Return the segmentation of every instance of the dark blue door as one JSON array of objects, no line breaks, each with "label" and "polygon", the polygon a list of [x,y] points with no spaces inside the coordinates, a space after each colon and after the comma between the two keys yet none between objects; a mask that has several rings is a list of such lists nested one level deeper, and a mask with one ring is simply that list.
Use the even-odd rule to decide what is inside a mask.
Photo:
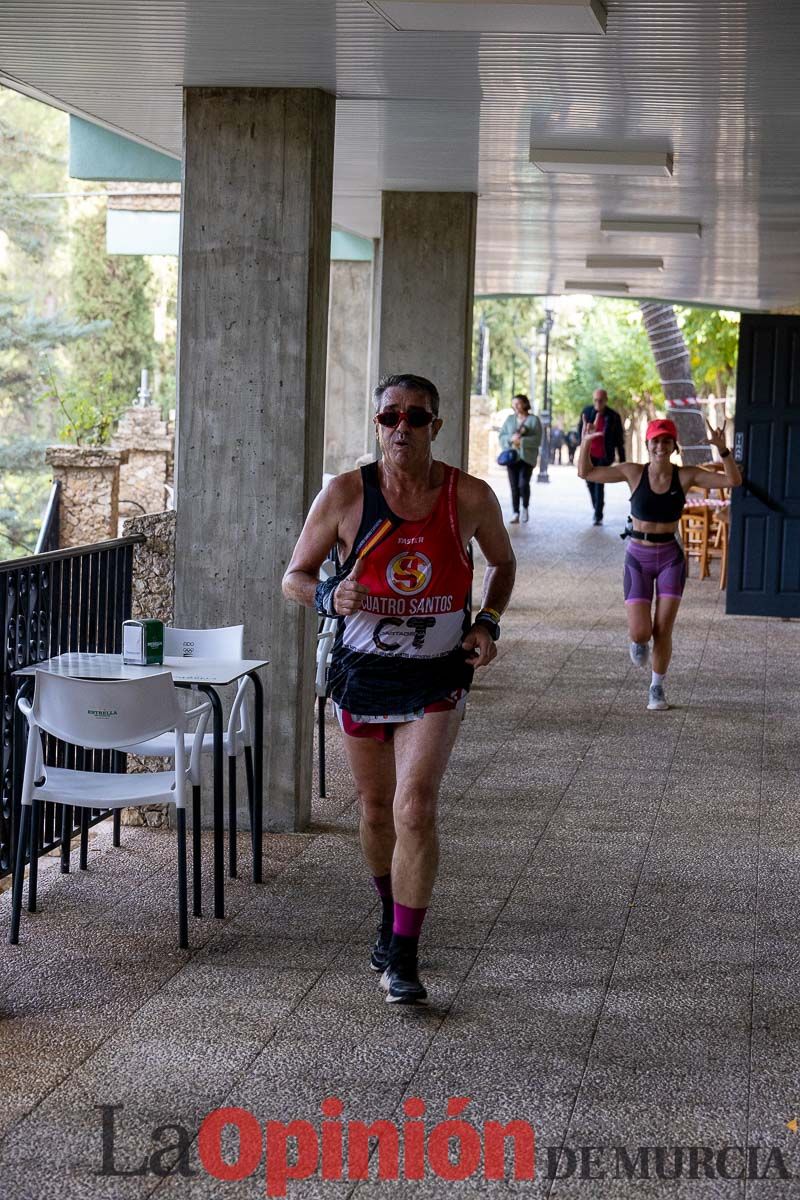
[{"label": "dark blue door", "polygon": [[742,315],[740,326],[734,452],[744,474],[744,486],[733,491],[727,601],[727,613],[791,617],[800,617],[800,318],[765,315]]}]

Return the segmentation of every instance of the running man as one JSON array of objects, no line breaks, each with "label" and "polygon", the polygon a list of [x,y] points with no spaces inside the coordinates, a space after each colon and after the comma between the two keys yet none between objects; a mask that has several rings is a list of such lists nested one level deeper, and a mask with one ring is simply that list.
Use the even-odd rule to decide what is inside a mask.
[{"label": "running man", "polygon": [[[676,425],[670,419],[655,419],[647,425],[646,440],[650,460],[648,464],[624,462],[616,465],[593,466],[590,448],[595,422],[584,420],[578,467],[579,476],[591,483],[628,482],[631,493],[632,540],[625,555],[624,588],[630,643],[630,656],[635,665],[646,667],[650,660],[650,640],[652,636],[652,672],[647,709],[662,710],[669,708],[664,691],[664,681],[672,655],[672,632],[685,586],[686,567],[683,549],[676,535],[687,489],[693,486],[708,488],[740,486],[743,478],[725,440],[725,429],[713,429],[707,421],[708,441],[719,451],[724,467],[724,476],[703,466],[673,466],[670,456],[678,450]],[[655,615],[651,612],[654,590],[656,595]]]},{"label": "running man", "polygon": [[[404,374],[382,378],[372,395],[381,460],[333,479],[314,501],[283,581],[284,596],[339,619],[329,678],[331,694],[345,738],[346,752],[360,800],[360,842],[382,904],[382,917],[371,959],[389,1003],[414,1004],[428,999],[418,974],[418,942],[439,863],[436,811],[440,785],[461,723],[474,669],[486,666],[495,658],[500,618],[509,601],[515,576],[515,559],[495,495],[486,483],[432,458],[432,444],[442,426],[437,388],[425,378]],[[469,599],[473,573],[467,545],[474,538],[486,560],[482,608],[470,624]],[[319,584],[318,570],[335,544],[342,567],[334,578]]]}]

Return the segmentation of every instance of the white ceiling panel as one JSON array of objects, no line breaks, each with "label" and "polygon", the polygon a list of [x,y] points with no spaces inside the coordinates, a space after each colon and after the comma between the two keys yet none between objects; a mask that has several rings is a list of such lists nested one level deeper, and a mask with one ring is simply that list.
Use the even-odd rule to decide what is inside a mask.
[{"label": "white ceiling panel", "polygon": [[[383,189],[478,190],[479,203],[476,289],[480,292],[560,292],[566,281],[584,278],[586,257],[619,253],[664,257],[663,271],[637,271],[629,293],[750,308],[781,308],[800,304],[800,75],[797,69],[800,5],[772,0],[607,0],[607,34],[536,34],[399,32],[363,0],[112,0],[0,0],[0,74],[69,108],[176,155],[181,148],[181,87],[185,85],[322,87],[338,96],[334,215],[340,226],[371,237],[379,233],[380,193]],[[542,174],[529,160],[531,146],[559,149],[672,154],[673,177],[649,178],[610,175]],[[612,235],[601,232],[600,221],[629,219],[689,220],[702,226],[701,239]]]}]

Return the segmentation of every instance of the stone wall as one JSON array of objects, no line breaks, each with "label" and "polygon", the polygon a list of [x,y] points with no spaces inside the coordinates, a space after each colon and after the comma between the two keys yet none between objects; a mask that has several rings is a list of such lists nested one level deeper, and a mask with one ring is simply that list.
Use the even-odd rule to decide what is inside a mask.
[{"label": "stone wall", "polygon": [[123,522],[122,537],[144,535],[147,541],[134,547],[132,589],[132,618],[155,618],[172,625],[174,618],[174,590],[176,513],[171,511],[131,518]]},{"label": "stone wall", "polygon": [[[122,532],[123,536],[143,534],[148,540],[134,547],[132,583],[132,617],[140,619],[147,617],[163,620],[167,624],[172,624],[174,619],[174,582],[176,513],[172,511],[125,520]],[[161,804],[123,810],[122,823],[128,826],[164,827],[168,824],[169,809]],[[172,760],[141,759],[129,754],[126,767],[131,773],[171,769]]]},{"label": "stone wall", "polygon": [[115,448],[127,451],[127,461],[120,466],[119,503],[121,517],[163,512],[167,506],[167,495],[165,486],[168,481],[168,465],[173,451],[173,440],[159,410],[152,406],[134,406],[125,411],[120,419],[113,443]]},{"label": "stone wall", "polygon": [[497,452],[497,437],[493,430],[498,423],[498,415],[493,402],[489,396],[472,395],[470,401],[469,452],[468,469],[471,474],[485,477],[489,474]]},{"label": "stone wall", "polygon": [[118,532],[120,467],[127,461],[127,450],[101,447],[63,446],[49,446],[46,451],[46,461],[53,471],[53,480],[60,483],[59,502],[60,548],[92,544],[116,537]]}]

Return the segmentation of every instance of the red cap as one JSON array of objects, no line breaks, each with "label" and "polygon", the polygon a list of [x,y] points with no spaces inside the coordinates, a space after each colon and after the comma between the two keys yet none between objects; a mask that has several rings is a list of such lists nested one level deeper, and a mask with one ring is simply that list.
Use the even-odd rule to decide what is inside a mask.
[{"label": "red cap", "polygon": [[670,436],[677,444],[678,438],[677,427],[672,420],[665,418],[657,418],[649,422],[646,431],[646,441],[658,436]]}]

